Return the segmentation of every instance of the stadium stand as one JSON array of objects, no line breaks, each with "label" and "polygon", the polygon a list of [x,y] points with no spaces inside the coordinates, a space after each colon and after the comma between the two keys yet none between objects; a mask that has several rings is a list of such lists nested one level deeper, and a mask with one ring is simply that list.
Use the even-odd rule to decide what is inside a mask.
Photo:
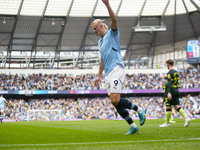
[{"label": "stadium stand", "polygon": [[[97,74],[77,74],[75,77],[70,74],[48,74],[44,73],[34,74],[29,74],[25,79],[29,90],[34,91],[46,91],[52,94],[46,94],[39,95],[33,92],[33,96],[28,96],[18,93],[9,95],[5,94],[5,91],[26,91],[23,83],[22,75],[18,74],[13,75],[2,73],[0,75],[0,82],[1,88],[0,92],[4,91],[4,95],[10,104],[6,106],[4,116],[8,122],[13,120],[20,121],[27,120],[27,110],[53,110],[55,109],[62,110],[62,120],[87,119],[116,119],[114,107],[111,104],[109,98],[106,97],[106,92],[103,94],[94,94],[88,95],[82,91],[98,91],[105,90],[104,76],[103,75],[100,88],[95,87],[93,83]],[[138,105],[147,108],[147,114],[148,118],[163,118],[165,115],[165,109],[163,106],[162,85],[165,81],[164,77],[164,73],[133,73],[131,74],[127,74],[124,85],[123,90],[145,90],[144,94],[141,96],[136,93],[128,94],[124,93],[122,95]],[[188,68],[186,69],[181,69],[178,71],[180,75],[180,87],[183,89],[197,89],[197,92],[193,93],[195,100],[198,105],[195,113],[195,117],[198,117],[200,113],[200,96],[198,92],[200,88],[200,68]],[[186,98],[187,92],[182,92],[180,99],[182,105],[187,115],[193,117],[192,110],[192,106]],[[71,91],[67,94],[51,93],[50,91]],[[159,94],[153,95],[151,92],[149,95],[149,90],[156,90],[160,90]],[[131,116],[134,118],[138,117],[134,111],[130,111]],[[53,120],[53,113],[45,120]],[[81,93],[69,93],[77,90]],[[30,120],[35,120],[34,114]],[[174,114],[175,117],[181,117],[177,114]],[[120,119],[119,115],[117,119]],[[43,117],[36,117],[39,118]]]},{"label": "stadium stand", "polygon": [[[5,111],[5,119],[8,121],[14,120],[19,121],[23,121],[27,120],[27,111],[31,109],[38,110],[51,110],[58,109],[62,110],[62,120],[93,119],[116,119],[115,115],[115,111],[108,97],[97,97],[95,98],[80,98],[76,99],[70,98],[45,98],[29,99],[29,102],[22,99],[17,99],[13,98],[7,99],[10,104],[6,106]],[[129,97],[129,101],[130,100],[140,106],[144,106],[147,110],[147,118],[165,118],[165,110],[163,106],[163,97]],[[185,111],[188,116],[193,117],[191,113],[192,107],[191,103],[187,100],[187,96],[184,96],[179,99]],[[200,95],[198,96],[193,96],[198,106],[194,117],[200,117]],[[137,114],[132,109],[130,112],[131,117],[138,118]],[[82,111],[82,112],[78,109],[77,104],[77,100],[79,101],[79,105]],[[174,112],[174,117],[180,117],[180,115]],[[121,119],[118,115],[117,119]],[[49,117],[50,119],[54,117]]]},{"label": "stadium stand", "polygon": [[[98,88],[94,86],[94,82],[96,77],[96,74],[83,74],[77,75],[73,77],[69,74],[45,74],[39,73],[41,74],[30,74],[26,77],[26,81],[28,88],[28,90],[75,90],[77,87],[77,90],[105,90],[105,87],[104,77],[103,75],[102,80],[99,88]],[[153,73],[149,74],[143,73],[139,73],[137,74],[134,73],[130,74],[126,74],[125,82],[123,88],[124,90],[139,89],[162,89],[163,82],[165,81],[162,74],[158,73]],[[180,85],[179,83],[180,88],[200,88],[200,68],[188,68],[186,69],[181,69],[178,71],[180,75]],[[1,90],[20,90],[25,89],[25,88],[22,83],[21,75],[18,74],[10,75],[0,73],[0,79]],[[73,83],[75,80],[75,84]]]}]

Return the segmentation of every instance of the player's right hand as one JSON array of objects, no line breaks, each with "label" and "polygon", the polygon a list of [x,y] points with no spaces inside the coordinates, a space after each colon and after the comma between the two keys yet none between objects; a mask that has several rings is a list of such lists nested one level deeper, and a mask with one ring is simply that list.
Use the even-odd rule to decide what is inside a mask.
[{"label": "player's right hand", "polygon": [[99,87],[100,76],[99,78],[98,75],[95,81],[95,86]]},{"label": "player's right hand", "polygon": [[170,94],[169,92],[167,96],[168,100],[172,100],[172,96],[171,93]]}]

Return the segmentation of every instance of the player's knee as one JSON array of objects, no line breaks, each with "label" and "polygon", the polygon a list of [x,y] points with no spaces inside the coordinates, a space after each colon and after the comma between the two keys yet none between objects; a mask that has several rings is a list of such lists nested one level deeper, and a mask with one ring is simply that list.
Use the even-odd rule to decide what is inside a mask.
[{"label": "player's knee", "polygon": [[118,94],[114,93],[110,95],[111,102],[113,106],[118,106],[120,98],[120,95]]},{"label": "player's knee", "polygon": [[177,107],[177,111],[178,113],[181,108],[180,106],[178,109]]},{"label": "player's knee", "polygon": [[116,100],[118,99],[115,99],[111,100],[113,106],[118,106],[119,102],[119,101]]},{"label": "player's knee", "polygon": [[166,111],[173,111],[169,108],[167,108]]},{"label": "player's knee", "polygon": [[111,102],[113,106],[118,106],[119,102],[119,98],[114,96],[111,98]]}]

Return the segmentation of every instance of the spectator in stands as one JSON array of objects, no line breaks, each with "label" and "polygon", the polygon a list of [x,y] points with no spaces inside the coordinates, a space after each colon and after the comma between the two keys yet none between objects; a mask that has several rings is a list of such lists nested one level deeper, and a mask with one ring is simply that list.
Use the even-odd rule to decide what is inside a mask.
[{"label": "spectator in stands", "polygon": [[[69,98],[58,98],[60,99],[50,98],[31,99],[28,101],[21,99],[15,99],[9,98],[6,100],[10,103],[4,107],[4,120],[15,120],[22,121],[27,119],[27,111],[31,109],[42,110],[62,109],[62,120],[78,119],[82,119],[81,113],[78,108],[75,99]],[[79,102],[79,106],[86,115],[86,119],[115,119],[115,116],[113,112],[113,107],[108,97],[96,98],[78,98]],[[146,114],[148,118],[165,118],[165,110],[162,103],[163,101],[163,97],[127,97],[131,102],[141,107],[147,108],[147,112]],[[180,97],[180,103],[183,107],[187,116],[190,116],[190,113],[193,108],[191,104],[187,100],[187,96]],[[198,118],[200,114],[199,111],[200,102],[198,100],[200,96],[192,96],[198,102],[197,105],[198,111],[194,117]],[[132,118],[137,118],[138,114],[134,110],[130,110],[129,113]],[[179,113],[175,114],[175,118],[180,117]],[[53,113],[48,118],[54,118]],[[34,118],[30,118],[31,121]]]},{"label": "spectator in stands", "polygon": [[199,113],[198,102],[194,99],[195,98],[190,95],[192,94],[188,94],[187,97],[188,104],[189,102],[192,108],[190,112],[193,117],[197,114]]},{"label": "spectator in stands", "polygon": [[[27,85],[29,90],[75,90],[73,83],[72,78],[70,78],[70,75],[62,74],[49,74],[51,75],[43,74],[29,74],[26,78]],[[126,74],[126,75],[123,87],[123,90],[144,89],[162,89],[164,79],[161,74],[157,73],[153,74],[148,74],[141,73],[137,74],[130,74],[132,75]],[[185,69],[180,69],[178,72],[180,76],[179,79],[179,87],[182,88],[200,88],[200,69],[196,68],[189,68]],[[79,90],[105,90],[106,88],[105,79],[105,75],[102,75],[99,84],[99,88],[94,85],[96,74],[82,74],[80,75],[76,75],[75,78],[77,79],[76,83],[78,91]],[[22,83],[21,77],[22,76],[17,74],[13,75],[0,74],[0,90],[21,90],[25,89],[25,88]]]}]

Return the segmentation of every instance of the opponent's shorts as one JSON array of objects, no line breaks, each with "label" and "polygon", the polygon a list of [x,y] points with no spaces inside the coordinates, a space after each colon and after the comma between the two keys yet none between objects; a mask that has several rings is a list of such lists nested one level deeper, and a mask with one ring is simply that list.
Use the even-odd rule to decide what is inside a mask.
[{"label": "opponent's shorts", "polygon": [[112,93],[121,93],[121,92],[123,85],[125,77],[125,72],[124,68],[121,67],[121,66],[117,66],[105,77],[106,89],[109,96]]},{"label": "opponent's shorts", "polygon": [[168,100],[167,96],[166,98],[165,96],[165,102],[166,106],[176,105],[180,105],[179,96],[179,94],[172,94],[172,100]]}]

